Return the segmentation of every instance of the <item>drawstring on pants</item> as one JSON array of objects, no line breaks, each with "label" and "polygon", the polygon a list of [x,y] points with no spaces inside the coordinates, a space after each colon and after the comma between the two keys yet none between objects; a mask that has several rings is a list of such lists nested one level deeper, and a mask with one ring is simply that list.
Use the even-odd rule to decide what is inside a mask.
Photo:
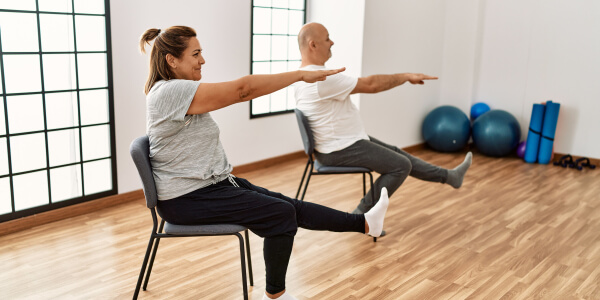
[{"label": "drawstring on pants", "polygon": [[235,182],[234,177],[235,179],[235,176],[231,174],[227,174],[229,175],[227,177],[231,184],[235,187],[239,187],[239,185]]}]

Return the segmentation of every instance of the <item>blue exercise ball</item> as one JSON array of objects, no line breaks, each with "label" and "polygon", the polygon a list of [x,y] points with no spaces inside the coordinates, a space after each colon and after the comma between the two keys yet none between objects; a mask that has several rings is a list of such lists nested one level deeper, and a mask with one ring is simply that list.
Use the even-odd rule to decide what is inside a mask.
[{"label": "blue exercise ball", "polygon": [[480,102],[473,104],[470,111],[470,116],[471,120],[476,120],[478,117],[487,112],[490,111],[490,108],[486,103]]},{"label": "blue exercise ball", "polygon": [[464,148],[468,141],[471,133],[471,128],[469,118],[459,109],[452,106],[441,106],[433,110],[428,114],[423,122],[422,129],[422,134],[425,141],[429,146],[435,150],[443,152],[451,152],[460,150]]},{"label": "blue exercise ball", "polygon": [[521,128],[516,118],[508,112],[501,110],[492,110],[478,117],[473,124],[473,142],[480,152],[486,155],[498,157],[509,155],[518,146],[521,135]]}]

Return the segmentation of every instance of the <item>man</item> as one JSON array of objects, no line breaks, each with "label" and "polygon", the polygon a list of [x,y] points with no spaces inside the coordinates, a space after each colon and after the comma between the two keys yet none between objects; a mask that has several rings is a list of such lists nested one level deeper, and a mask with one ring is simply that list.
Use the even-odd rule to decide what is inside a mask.
[{"label": "man", "polygon": [[[374,188],[367,193],[353,213],[365,213],[375,204],[371,199],[378,199],[381,188],[386,187],[391,196],[409,175],[422,180],[434,182],[446,183],[458,189],[461,185],[465,174],[471,164],[472,154],[468,152],[463,163],[453,169],[446,169],[432,165],[394,146],[389,145],[370,136],[366,133],[357,108],[350,100],[350,94],[359,93],[376,93],[388,90],[408,82],[412,84],[424,84],[424,80],[434,80],[438,78],[423,74],[403,73],[355,78],[339,73],[317,83],[301,83],[297,85],[295,93],[297,109],[301,110],[309,120],[315,141],[315,157],[322,164],[336,166],[363,166],[381,174],[374,184]],[[333,43],[326,28],[318,23],[310,23],[303,26],[298,37],[302,61],[301,69],[310,70],[325,69],[325,62],[332,56],[331,49]]]}]

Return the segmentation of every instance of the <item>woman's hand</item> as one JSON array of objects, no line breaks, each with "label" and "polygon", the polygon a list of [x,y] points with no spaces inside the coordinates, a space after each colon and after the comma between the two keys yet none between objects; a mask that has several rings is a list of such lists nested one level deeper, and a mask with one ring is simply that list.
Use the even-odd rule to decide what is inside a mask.
[{"label": "woman's hand", "polygon": [[329,70],[319,70],[311,71],[303,70],[301,74],[301,80],[306,82],[309,83],[313,83],[319,81],[323,81],[327,78],[325,77],[332,75],[345,71],[345,67],[342,67],[344,68]]}]

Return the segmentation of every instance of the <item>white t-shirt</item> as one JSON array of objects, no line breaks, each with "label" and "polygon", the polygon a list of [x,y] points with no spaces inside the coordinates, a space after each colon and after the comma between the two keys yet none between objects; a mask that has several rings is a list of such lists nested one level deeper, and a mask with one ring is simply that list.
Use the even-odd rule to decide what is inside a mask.
[{"label": "white t-shirt", "polygon": [[[304,113],[308,120],[312,130],[315,142],[315,150],[321,153],[329,153],[343,149],[362,139],[369,140],[360,117],[358,108],[353,104],[350,98],[350,94],[357,84],[358,79],[339,73],[328,77],[325,81],[319,81],[315,83],[311,83],[299,82],[295,84],[295,89],[296,107]],[[300,69],[304,70],[322,70],[327,69],[323,66],[309,65]]]}]

